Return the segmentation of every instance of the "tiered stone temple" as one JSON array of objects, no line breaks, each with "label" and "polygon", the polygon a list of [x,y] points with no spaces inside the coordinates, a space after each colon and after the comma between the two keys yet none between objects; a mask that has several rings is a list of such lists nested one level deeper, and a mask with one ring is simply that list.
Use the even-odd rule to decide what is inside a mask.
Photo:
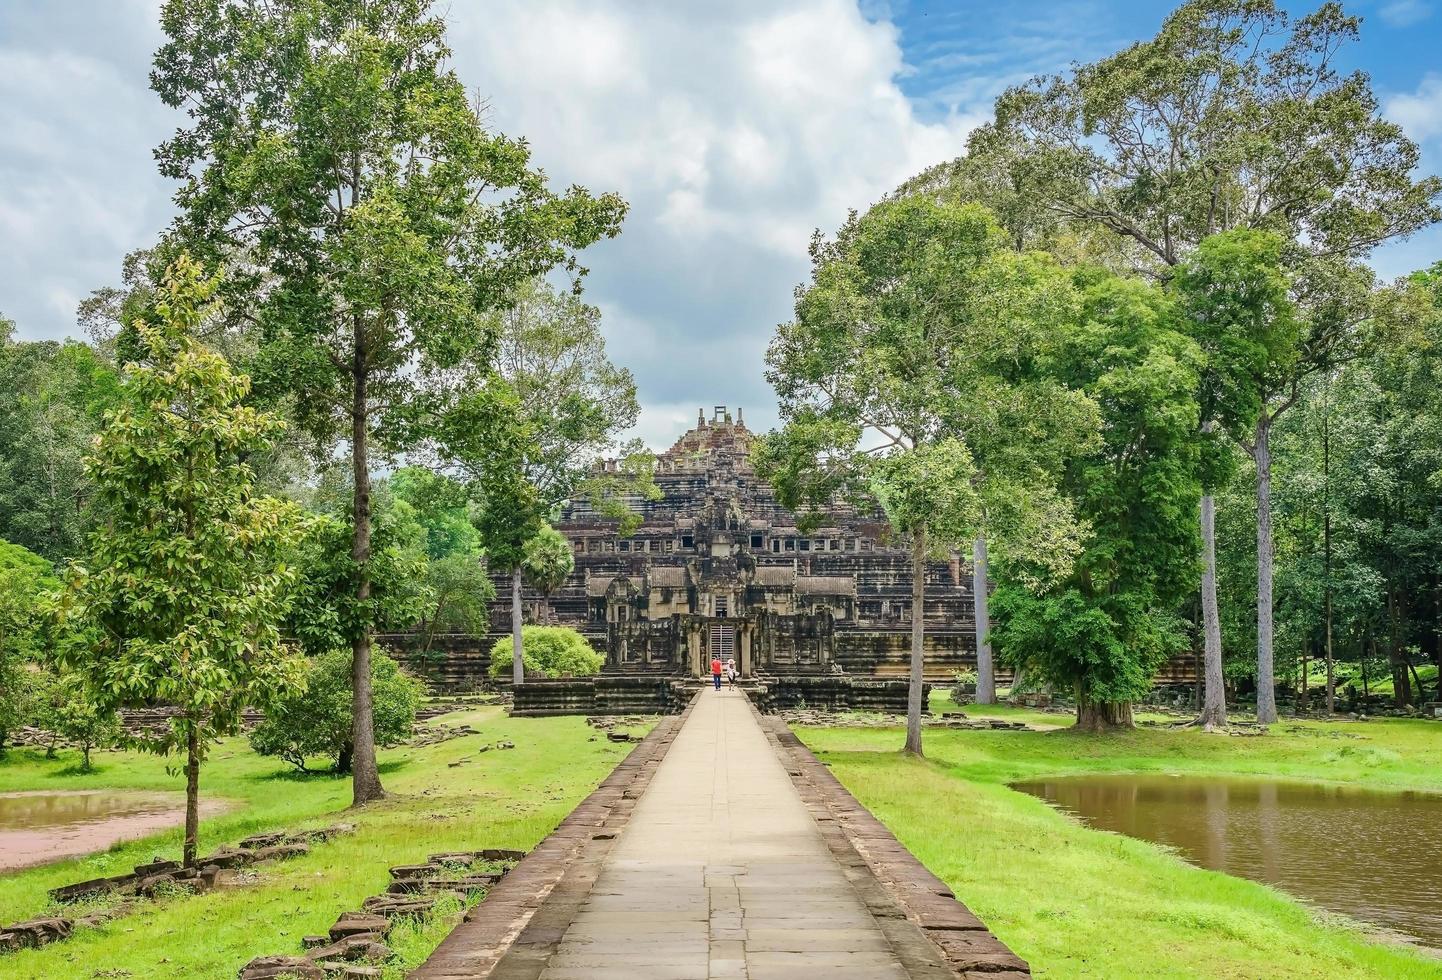
[{"label": "tiered stone temple", "polygon": [[[527,619],[569,626],[582,632],[607,658],[598,696],[604,701],[641,678],[701,678],[714,658],[735,661],[743,678],[763,681],[771,698],[840,707],[903,707],[912,615],[909,549],[894,540],[883,517],[839,503],[829,508],[820,526],[803,533],[794,514],[779,505],[771,487],[758,478],[749,454],[754,437],[738,411],[716,406],[709,420],[699,411],[696,426],[655,459],[661,499],[630,501],[643,518],[633,534],[622,536],[617,521],[598,515],[584,499],[567,506],[556,526],[574,548],[576,567],[568,582],[549,597],[526,593]],[[975,663],[970,567],[955,560],[932,563],[927,569],[926,670],[929,680],[946,680],[955,669]],[[509,583],[499,580],[490,619],[497,638],[510,628]],[[577,690],[556,701],[530,703],[530,710],[586,710],[587,693]]]},{"label": "tiered stone temple", "polygon": [[[527,621],[572,626],[607,657],[603,675],[593,681],[547,685],[531,689],[521,710],[536,713],[677,709],[688,700],[684,681],[703,678],[713,657],[735,660],[759,704],[904,710],[912,606],[909,551],[880,516],[839,502],[828,509],[820,526],[802,533],[796,515],[779,505],[773,489],[758,477],[749,455],[754,438],[738,411],[716,405],[709,420],[701,410],[695,426],[655,459],[660,500],[630,500],[643,519],[629,536],[581,499],[565,509],[556,525],[575,551],[575,571],[549,598],[528,590],[522,599]],[[929,563],[926,571],[925,674],[931,682],[948,682],[954,670],[975,666],[971,565],[958,557]],[[491,644],[510,633],[510,579],[498,575],[488,637],[440,636],[427,657],[408,654],[408,636],[382,637],[444,691],[471,689],[484,682]],[[1191,656],[1170,661],[1160,683],[1183,684],[1196,680]]]}]

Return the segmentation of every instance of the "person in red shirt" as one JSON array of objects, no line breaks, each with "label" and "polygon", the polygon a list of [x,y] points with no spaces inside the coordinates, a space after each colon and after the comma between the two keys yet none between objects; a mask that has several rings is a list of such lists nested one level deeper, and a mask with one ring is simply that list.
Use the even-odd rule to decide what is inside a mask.
[{"label": "person in red shirt", "polygon": [[722,663],[719,658],[713,658],[711,665],[711,669],[713,677],[714,686],[717,691],[721,690]]}]

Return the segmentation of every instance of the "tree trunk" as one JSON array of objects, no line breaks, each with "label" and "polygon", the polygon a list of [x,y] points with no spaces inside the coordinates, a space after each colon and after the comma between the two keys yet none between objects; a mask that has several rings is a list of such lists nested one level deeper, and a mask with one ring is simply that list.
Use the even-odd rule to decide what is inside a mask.
[{"label": "tree trunk", "polygon": [[1368,647],[1370,643],[1372,655],[1375,655],[1375,640],[1372,636],[1370,626],[1368,632],[1368,638],[1360,648],[1360,666],[1364,688],[1363,693],[1364,698],[1362,710],[1366,711],[1366,699],[1370,696],[1369,677],[1367,668],[1368,652]]},{"label": "tree trunk", "polygon": [[1412,703],[1420,703],[1425,700],[1424,696],[1425,688],[1415,665],[1408,661],[1407,666],[1411,673],[1415,687],[1413,690],[1414,695]]},{"label": "tree trunk", "polygon": [[1134,727],[1131,702],[1111,702],[1095,701],[1080,693],[1077,700],[1076,728],[1083,731],[1098,733]]},{"label": "tree trunk", "polygon": [[923,755],[921,732],[922,694],[923,696],[925,567],[926,561],[926,538],[924,529],[913,531],[912,550],[912,610],[910,664],[906,737],[904,752],[918,756]]},{"label": "tree trunk", "polygon": [[975,701],[979,704],[996,704],[995,672],[989,635],[988,565],[987,544],[984,535],[978,535],[973,542],[973,569],[974,617],[978,680]]},{"label": "tree trunk", "polygon": [[1206,731],[1227,727],[1227,722],[1217,590],[1217,576],[1215,542],[1215,499],[1210,493],[1201,497],[1200,516],[1204,564],[1201,591],[1204,633],[1204,702],[1199,721]]},{"label": "tree trunk", "polygon": [[187,868],[195,867],[197,854],[198,828],[198,780],[200,760],[199,736],[197,724],[194,720],[187,722],[186,807],[183,852],[183,866]]},{"label": "tree trunk", "polygon": [[[359,324],[355,327],[354,398],[352,411],[353,471],[354,486],[353,509],[354,526],[352,556],[357,568],[357,600],[363,608],[368,601],[371,593],[369,561],[371,556],[371,492],[368,465],[368,393]],[[373,731],[374,726],[371,678],[371,638],[368,623],[354,637],[352,651],[352,682],[353,806],[359,806],[385,796],[379,777]]]},{"label": "tree trunk", "polygon": [[523,641],[522,624],[522,571],[518,565],[512,572],[512,611],[513,683],[517,685],[524,683]]},{"label": "tree trunk", "polygon": [[1398,707],[1406,707],[1412,703],[1411,681],[1408,674],[1406,657],[1399,638],[1399,625],[1402,615],[1400,598],[1389,583],[1387,601],[1389,620],[1388,659],[1394,687],[1394,704]]},{"label": "tree trunk", "polygon": [[1303,649],[1301,664],[1301,679],[1298,712],[1305,713],[1309,711],[1308,671],[1309,667],[1310,639]]},{"label": "tree trunk", "polygon": [[1271,462],[1269,441],[1271,420],[1264,411],[1257,423],[1252,454],[1256,465],[1257,514],[1257,714],[1259,723],[1268,724],[1276,722],[1278,718],[1275,697],[1273,642],[1273,554],[1271,508]]},{"label": "tree trunk", "polygon": [[[1324,635],[1326,674],[1325,705],[1329,716],[1335,713],[1335,689],[1333,635],[1332,548],[1332,534],[1330,508],[1330,402],[1324,402],[1323,423],[1323,474],[1324,552]],[[1326,394],[1330,395],[1330,375]]]}]

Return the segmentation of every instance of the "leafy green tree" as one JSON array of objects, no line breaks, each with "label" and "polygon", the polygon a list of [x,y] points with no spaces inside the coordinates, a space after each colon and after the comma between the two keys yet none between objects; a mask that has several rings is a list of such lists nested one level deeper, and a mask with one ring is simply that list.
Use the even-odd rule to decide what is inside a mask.
[{"label": "leafy green tree", "polygon": [[432,647],[436,635],[441,632],[462,632],[477,636],[487,632],[489,625],[489,605],[495,596],[484,555],[479,550],[466,554],[455,554],[427,562],[427,585],[432,598],[430,606],[419,625],[422,637],[421,654],[427,654]]},{"label": "leafy green tree", "polygon": [[13,340],[13,324],[0,318],[0,525],[11,539],[55,561],[78,555],[91,521],[88,505],[90,495],[82,461],[105,410],[113,403],[118,382],[114,371],[88,346],[74,342],[26,342]]},{"label": "leafy green tree", "polygon": [[[541,677],[589,676],[598,673],[604,662],[604,656],[596,651],[580,633],[564,627],[526,625],[522,630],[524,666],[528,674]],[[490,675],[499,678],[511,665],[510,642],[507,638],[496,641],[491,650]]]},{"label": "leafy green tree", "polygon": [[428,558],[435,559],[475,553],[483,546],[474,522],[478,509],[472,501],[465,486],[447,475],[420,466],[406,466],[392,473],[386,481],[389,492],[397,500],[409,505],[425,532],[425,551]]},{"label": "leafy green tree", "polygon": [[296,667],[278,632],[294,576],[283,558],[302,521],[296,506],[256,495],[246,458],[282,428],[279,418],[243,405],[250,383],[194,339],[218,283],[203,277],[198,264],[183,257],[169,271],[155,322],[135,325],[148,356],[126,367],[119,406],[110,412],[87,467],[105,524],[93,537],[87,562],[74,566],[59,605],[59,662],[84,677],[90,702],[99,710],[158,703],[173,709],[165,729],[139,738],[143,747],[163,754],[184,746],[187,795],[184,859],[193,866],[197,849],[199,772],[209,742],[238,730],[242,708],[263,705],[296,679]]},{"label": "leafy green tree", "polygon": [[28,722],[32,715],[36,696],[33,664],[42,651],[42,608],[44,597],[58,589],[59,584],[48,561],[23,546],[0,539],[0,754],[3,754],[7,736],[16,728]]},{"label": "leafy green tree", "polygon": [[[563,585],[574,569],[575,563],[570,541],[547,523],[524,546],[522,569],[523,576],[530,585],[542,593],[543,602],[548,602],[550,594]],[[544,624],[548,617],[544,615],[540,618]]]},{"label": "leafy green tree", "polygon": [[[1007,91],[997,102],[995,120],[970,136],[969,154],[990,158],[1009,175],[1013,194],[1033,215],[1039,210],[1072,227],[1112,231],[1122,260],[1165,279],[1205,237],[1241,227],[1278,233],[1290,244],[1288,260],[1300,281],[1311,285],[1298,300],[1309,315],[1301,363],[1313,371],[1335,359],[1335,349],[1351,341],[1371,302],[1358,261],[1380,242],[1411,233],[1441,217],[1442,180],[1413,178],[1419,148],[1382,115],[1366,75],[1338,70],[1342,51],[1357,38],[1360,22],[1333,2],[1293,21],[1270,0],[1189,0],[1168,16],[1156,37],[1062,76],[1038,77]],[[1206,585],[1202,604],[1208,663],[1220,663],[1218,612]],[[1289,405],[1287,391],[1257,417],[1264,429]],[[1209,562],[1215,550],[1208,516],[1202,557]],[[1260,555],[1259,575],[1270,575],[1271,553]],[[1249,441],[1265,445],[1265,430]]]},{"label": "leafy green tree", "polygon": [[814,240],[812,282],[798,291],[795,321],[780,326],[768,352],[768,378],[779,393],[784,428],[761,441],[755,460],[784,503],[814,520],[815,508],[841,496],[882,509],[896,532],[910,539],[912,554],[912,635],[906,752],[921,753],[920,735],[926,558],[933,551],[944,553],[986,531],[1011,557],[1029,556],[1032,569],[1057,575],[1077,550],[1078,527],[1050,481],[1045,459],[1027,452],[1026,439],[1046,448],[1075,439],[1095,420],[1095,410],[1083,399],[1024,370],[1046,349],[1056,323],[1071,316],[1072,292],[1066,276],[1045,256],[1015,254],[985,208],[913,196],[883,202],[847,223],[834,241]]},{"label": "leafy green tree", "polygon": [[352,535],[348,486],[324,486],[319,502],[322,511],[313,518],[307,532],[291,556],[298,577],[287,619],[287,634],[296,638],[307,655],[316,656],[341,648],[352,648],[356,635],[372,629],[388,632],[408,630],[426,617],[435,597],[429,587],[429,562],[426,555],[427,531],[410,505],[393,497],[382,482],[373,501],[372,553],[368,566],[369,587],[364,599],[359,598],[355,583],[360,573],[349,547]]},{"label": "leafy green tree", "polygon": [[[1257,499],[1258,555],[1272,553],[1269,426],[1258,425],[1264,414],[1279,411],[1272,398],[1294,377],[1302,326],[1291,298],[1291,283],[1281,263],[1285,242],[1277,233],[1238,229],[1206,238],[1177,270],[1173,283],[1184,316],[1208,360],[1202,378],[1200,419],[1205,433],[1228,436],[1249,447],[1259,471],[1257,486],[1264,491]],[[1275,691],[1264,679],[1272,677],[1272,563],[1264,561],[1257,566],[1257,665],[1259,718],[1275,720]],[[1206,694],[1200,721],[1207,730],[1227,725],[1219,637],[1208,636],[1205,644]],[[1204,548],[1212,548],[1214,508],[1210,492],[1203,498]],[[1204,590],[1216,590],[1213,554],[1203,584]],[[1213,492],[1222,479],[1209,472],[1206,489]],[[1226,450],[1210,445],[1209,458]],[[1258,441],[1247,443],[1255,432]]]},{"label": "leafy green tree", "polygon": [[37,726],[50,732],[55,739],[47,749],[47,757],[53,757],[56,743],[63,740],[79,748],[82,754],[82,771],[92,770],[91,754],[93,750],[113,747],[121,742],[123,731],[118,712],[112,707],[99,704],[92,696],[84,677],[67,671],[56,675],[46,673],[43,689],[37,692],[36,719]]},{"label": "leafy green tree", "polygon": [[[320,755],[332,759],[334,773],[349,773],[353,758],[352,725],[353,690],[350,681],[350,650],[338,649],[307,659],[303,684],[290,689],[267,710],[264,720],[248,735],[252,747],[261,755],[279,757],[307,773],[306,759]],[[379,649],[372,659],[372,687],[376,718],[375,735],[378,744],[389,747],[403,743],[413,732],[415,717],[423,697],[423,684],[403,671],[396,661]]]},{"label": "leafy green tree", "polygon": [[387,488],[397,501],[410,507],[425,533],[426,580],[431,602],[419,620],[420,653],[428,654],[438,633],[450,630],[482,635],[489,627],[489,605],[495,596],[479,532],[474,523],[479,511],[460,482],[426,468],[411,466],[396,471],[387,481]]},{"label": "leafy green tree", "polygon": [[[580,275],[574,251],[616,233],[626,205],[615,195],[592,196],[578,186],[556,194],[530,162],[525,141],[489,132],[448,62],[444,23],[427,1],[167,0],[161,18],[167,39],[157,53],[151,83],[167,105],[186,109],[194,123],[158,148],[161,172],[181,182],[176,237],[218,262],[240,255],[229,307],[252,310],[261,337],[256,376],[269,395],[288,394],[301,427],[326,448],[345,441],[352,470],[352,554],[357,603],[364,608],[372,588],[372,454],[407,450],[431,439],[433,416],[458,389],[455,373],[466,360],[485,359],[490,340],[487,316],[510,302],[515,286],[560,265]],[[375,762],[370,691],[370,628],[358,630],[352,647],[355,706],[353,802],[362,804],[384,795]]]},{"label": "leafy green tree", "polygon": [[[492,569],[511,572],[513,681],[523,683],[521,590],[527,544],[563,502],[574,499],[629,534],[639,522],[638,504],[661,496],[653,480],[654,457],[639,441],[621,442],[618,435],[635,424],[639,409],[633,377],[608,359],[597,310],[572,295],[559,292],[535,279],[518,287],[513,305],[491,318],[499,348],[494,364],[475,362],[471,393],[461,399],[440,440],[449,456],[479,485],[484,511],[479,522]],[[616,466],[598,466],[608,456],[620,457]]]},{"label": "leafy green tree", "polygon": [[1077,727],[1092,731],[1132,726],[1132,703],[1149,690],[1152,676],[1167,656],[1187,647],[1184,625],[1174,611],[1196,584],[1196,508],[1200,497],[1197,387],[1203,360],[1200,350],[1181,330],[1173,306],[1160,290],[1140,282],[1085,270],[1079,273],[1084,297],[1081,322],[1063,326],[1068,335],[1058,347],[1054,369],[1063,380],[1089,394],[1101,410],[1101,445],[1076,456],[1068,466],[1062,486],[1090,530],[1070,575],[1041,590],[1003,578],[994,601],[1000,614],[996,634],[1002,655],[1016,667],[1076,692]]}]

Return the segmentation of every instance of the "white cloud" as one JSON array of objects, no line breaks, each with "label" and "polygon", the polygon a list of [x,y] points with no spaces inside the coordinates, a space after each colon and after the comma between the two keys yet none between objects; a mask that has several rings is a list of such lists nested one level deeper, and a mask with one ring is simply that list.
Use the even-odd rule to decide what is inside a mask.
[{"label": "white cloud", "polygon": [[1386,100],[1384,110],[1385,116],[1402,127],[1410,138],[1422,144],[1442,135],[1442,74],[1428,73],[1414,92],[1394,95]]},{"label": "white cloud", "polygon": [[174,126],[174,117],[147,88],[148,57],[159,39],[157,10],[152,0],[128,0],[86,10],[77,5],[12,4],[0,9],[0,105],[5,109],[0,141],[0,311],[16,320],[23,337],[56,337],[75,332],[75,304],[93,288],[116,281],[123,253],[150,244],[169,218],[169,188],[156,172],[151,150]]},{"label": "white cloud", "polygon": [[954,116],[935,122],[921,122],[896,82],[906,68],[892,24],[868,21],[850,0],[799,0],[784,7],[757,1],[720,5],[544,0],[499,0],[479,9],[452,7],[451,40],[460,76],[490,102],[492,122],[502,131],[528,137],[538,161],[556,181],[621,192],[632,206],[621,236],[590,251],[587,293],[603,310],[611,354],[636,372],[645,409],[637,434],[663,444],[694,422],[697,406],[743,403],[753,428],[774,423],[773,397],[762,376],[764,348],[776,324],[790,316],[793,287],[808,274],[807,244],[813,229],[835,230],[850,208],[864,208],[923,166],[957,155],[973,119]]},{"label": "white cloud", "polygon": [[[629,0],[488,0],[486,4],[442,2],[459,77],[488,104],[488,124],[526,139],[553,182],[620,192],[632,206],[621,236],[587,250],[588,298],[602,308],[612,356],[637,374],[644,410],[638,434],[663,445],[694,421],[697,406],[742,404],[754,429],[774,424],[774,399],[762,375],[764,350],[776,324],[790,317],[793,287],[808,274],[807,244],[813,229],[835,230],[850,208],[864,208],[919,169],[957,154],[974,119],[954,110],[923,121],[897,83],[907,75],[896,29],[874,3],[865,17],[853,0],[738,0],[722,4]],[[124,252],[151,243],[169,221],[172,186],[157,175],[150,151],[182,121],[148,89],[149,59],[160,41],[156,0],[96,0],[58,4],[20,0],[0,6],[0,188],[0,307],[28,337],[74,334],[73,304],[91,289],[116,281]]]},{"label": "white cloud", "polygon": [[1393,27],[1407,27],[1427,19],[1432,15],[1432,5],[1422,0],[1395,0],[1382,6],[1379,11],[1379,15],[1386,24]]}]

